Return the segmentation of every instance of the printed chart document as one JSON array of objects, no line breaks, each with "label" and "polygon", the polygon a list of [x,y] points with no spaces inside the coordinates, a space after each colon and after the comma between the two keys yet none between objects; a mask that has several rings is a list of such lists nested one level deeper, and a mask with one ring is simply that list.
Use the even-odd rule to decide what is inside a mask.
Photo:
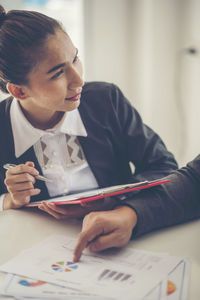
[{"label": "printed chart document", "polygon": [[[52,284],[46,282],[25,277],[12,274],[7,276],[2,293],[3,295],[11,296],[20,297],[20,299],[27,299],[30,297],[36,299],[40,298],[44,299],[48,299],[48,300],[53,298],[57,299],[74,300],[111,300],[114,298],[110,298],[99,296],[92,294],[74,290],[64,287]],[[142,298],[142,300],[165,300],[166,292],[166,282],[165,280],[150,292],[149,292],[147,297]],[[138,298],[134,300],[139,300]]]},{"label": "printed chart document", "polygon": [[[98,296],[89,293],[85,293],[78,290],[74,290],[64,287],[52,284],[46,282],[12,274],[8,274],[6,278],[3,288],[2,293],[6,295],[21,297],[17,299],[29,299],[25,297],[31,297],[38,300],[41,296],[41,299],[50,299],[54,298],[58,300],[58,299],[73,300],[108,300],[112,298],[109,298]],[[187,300],[188,291],[190,278],[190,263],[187,259],[183,259],[175,265],[169,273],[166,279],[162,281],[147,294],[142,300]]]},{"label": "printed chart document", "polygon": [[[45,200],[45,201],[53,203],[57,205],[72,204],[78,204],[86,202],[94,201],[102,198],[114,196],[127,193],[134,191],[145,189],[170,182],[170,180],[166,179],[159,179],[161,180],[147,181],[146,181],[135,183],[126,184],[113,186],[102,188],[95,189],[88,191],[80,192],[82,193],[71,194],[59,197],[49,199]],[[28,207],[33,207],[37,206],[42,202],[40,201],[36,201],[30,203],[25,206]]]},{"label": "printed chart document", "polygon": [[[45,284],[43,281],[53,284],[61,285],[63,288],[57,287],[58,294],[65,287],[64,293],[70,294],[75,292],[74,297],[80,297],[76,293],[81,292],[84,299],[95,299],[94,295],[103,299],[123,299],[126,292],[126,299],[134,299],[157,300],[149,297],[149,292],[156,288],[177,265],[181,263],[182,259],[180,258],[129,248],[110,250],[100,254],[92,254],[87,251],[84,252],[80,262],[76,263],[71,262],[72,254],[76,240],[64,236],[56,235],[49,238],[31,248],[24,251],[17,256],[0,267],[0,271],[17,274],[17,275],[28,277],[34,279],[22,279],[21,284],[16,276],[13,278],[4,290],[8,293],[12,283],[18,288],[18,292],[23,286],[30,288],[33,286],[44,288]],[[37,289],[37,296],[38,297],[41,290]],[[160,300],[165,298],[156,298]]]},{"label": "printed chart document", "polygon": [[17,296],[22,298],[29,297],[37,299],[39,298],[48,299],[48,300],[53,298],[57,299],[70,300],[81,300],[79,299],[86,300],[108,300],[111,298],[103,298],[89,293],[85,293],[75,289],[71,289],[61,286],[48,283],[44,281],[31,279],[31,278],[10,274],[6,278],[2,292],[2,294],[13,296]]}]

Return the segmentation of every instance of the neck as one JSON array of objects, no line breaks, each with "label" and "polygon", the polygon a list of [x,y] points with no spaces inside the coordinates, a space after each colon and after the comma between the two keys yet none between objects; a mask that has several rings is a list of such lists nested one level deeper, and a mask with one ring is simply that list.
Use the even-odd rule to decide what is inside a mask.
[{"label": "neck", "polygon": [[21,106],[22,111],[26,118],[31,124],[34,127],[43,130],[50,129],[54,127],[62,118],[64,114],[64,112],[58,111],[56,112],[50,117],[48,119],[44,117],[40,118],[36,117],[27,111]]}]

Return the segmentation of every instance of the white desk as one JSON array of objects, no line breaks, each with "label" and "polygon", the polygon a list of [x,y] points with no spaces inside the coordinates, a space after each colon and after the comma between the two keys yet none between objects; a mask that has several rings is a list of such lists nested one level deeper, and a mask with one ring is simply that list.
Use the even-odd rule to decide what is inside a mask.
[{"label": "white desk", "polygon": [[[70,234],[71,237],[76,237],[80,231],[82,224],[75,220],[66,221],[59,221],[43,213],[26,209],[19,209],[17,210],[10,210],[0,213],[0,265],[16,255],[22,250],[31,246],[41,241],[51,234]],[[140,249],[169,253],[170,255],[174,255],[186,257],[190,257],[192,262],[191,281],[190,285],[189,300],[196,300],[200,299],[200,220],[192,222],[167,229],[161,230],[142,237],[129,243],[134,247]],[[0,297],[1,300],[14,299],[10,297]],[[0,284],[3,280],[4,276],[0,276]]]}]

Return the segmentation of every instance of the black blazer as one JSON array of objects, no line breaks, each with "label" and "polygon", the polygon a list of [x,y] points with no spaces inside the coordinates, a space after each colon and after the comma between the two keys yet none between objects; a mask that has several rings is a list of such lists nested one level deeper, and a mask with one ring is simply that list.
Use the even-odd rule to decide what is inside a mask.
[{"label": "black blazer", "polygon": [[136,227],[134,230],[134,236],[138,236],[156,229],[189,221],[200,217],[200,154],[194,160],[187,164],[187,166],[175,171],[167,177],[171,182],[153,188],[142,192],[137,195],[130,200],[125,203],[131,207],[136,211],[138,218],[138,222]]},{"label": "black blazer", "polygon": [[[119,88],[112,84],[100,82],[91,82],[84,85],[81,97],[81,103],[79,107],[80,114],[88,135],[87,137],[79,137],[79,141],[82,146],[85,155],[89,165],[100,187],[102,187],[147,179],[156,179],[167,175],[173,170],[177,168],[177,164],[172,154],[168,152],[163,142],[157,134],[143,123],[140,116],[123,95]],[[33,161],[38,172],[42,173],[34,152],[33,147],[29,149],[22,155],[18,158],[15,157],[14,150],[14,145],[10,119],[10,106],[13,99],[10,97],[0,103],[0,134],[2,143],[0,149],[0,194],[8,192],[4,183],[5,175],[5,171],[2,166],[6,163],[12,163],[19,164],[28,161]],[[32,197],[32,201],[50,198],[45,183],[37,180],[34,186],[41,189],[41,193],[39,195]],[[129,162],[133,163],[135,167],[135,174],[131,173]]]}]

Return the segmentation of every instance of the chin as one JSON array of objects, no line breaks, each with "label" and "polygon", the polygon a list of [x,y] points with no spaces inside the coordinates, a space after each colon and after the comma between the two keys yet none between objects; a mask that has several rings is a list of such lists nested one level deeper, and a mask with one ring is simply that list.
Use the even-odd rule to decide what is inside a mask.
[{"label": "chin", "polygon": [[71,111],[78,108],[80,104],[80,100],[77,100],[79,101],[68,103],[67,102],[67,106],[66,111]]}]

